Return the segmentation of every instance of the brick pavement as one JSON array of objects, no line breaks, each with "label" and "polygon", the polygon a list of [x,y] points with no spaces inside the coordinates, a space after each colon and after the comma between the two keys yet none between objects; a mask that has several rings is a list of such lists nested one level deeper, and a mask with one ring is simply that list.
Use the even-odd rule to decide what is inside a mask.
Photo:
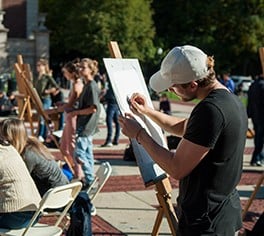
[{"label": "brick pavement", "polygon": [[[111,176],[104,187],[103,186],[102,192],[112,192],[133,191],[137,191],[146,189],[144,185],[140,175],[131,175],[129,176]],[[264,196],[260,199],[255,199],[252,204],[243,223],[243,228],[250,230],[252,229],[256,221],[261,214],[264,210]],[[261,172],[253,171],[244,171],[241,179],[239,185],[252,185],[256,184],[261,175]],[[111,150],[109,150],[108,155],[103,158],[100,152],[98,154],[100,160],[107,160],[111,163],[111,158],[107,158],[110,156]],[[178,181],[171,178],[170,179],[173,188],[178,188]],[[247,199],[241,200],[242,208],[246,205]],[[113,157],[122,159],[122,154],[116,155],[116,152]],[[95,158],[97,158],[97,154],[95,151]],[[154,187],[149,187],[149,189],[154,189]],[[94,219],[95,223],[97,219]],[[101,231],[102,234],[105,233]],[[96,235],[101,235],[97,233]],[[126,183],[130,183],[129,185]]]},{"label": "brick pavement", "polygon": [[[118,162],[118,166],[126,165],[135,166],[135,162],[127,162],[123,161],[123,157],[124,149],[128,143],[128,139],[124,138],[120,139],[121,148],[98,148],[99,145],[104,143],[105,133],[105,126],[101,124],[102,135],[99,134],[97,138],[93,140],[96,147],[94,151],[95,156],[95,160],[99,162],[105,161],[109,161],[112,166],[116,166]],[[102,193],[124,192],[133,191],[139,191],[146,190],[140,175],[139,174],[135,175],[136,174],[122,173],[124,174],[112,175],[103,188]],[[261,196],[256,198],[253,202],[249,210],[243,223],[243,228],[250,230],[252,229],[257,219],[264,210],[264,199],[263,186],[261,189]],[[92,225],[93,235],[99,236],[100,235],[126,235],[115,227],[109,222],[105,219],[98,215],[92,218]],[[257,169],[248,167],[244,169],[239,185],[240,186],[246,186],[253,187],[257,182],[263,170],[264,169]],[[246,198],[241,198],[242,208],[246,205],[248,197],[250,196],[250,191],[241,192],[246,195]],[[253,150],[252,145],[248,145],[245,149],[244,154],[250,156]],[[178,181],[171,179],[170,180],[173,188],[176,189],[178,188]],[[57,150],[53,150],[55,156],[59,156]],[[186,110],[182,114],[186,111],[186,116],[190,110],[187,106]],[[155,187],[149,187],[147,190],[153,189]],[[47,223],[50,220],[46,220]],[[172,201],[175,202],[175,199]]]},{"label": "brick pavement", "polygon": [[[109,192],[118,192],[139,191],[146,190],[140,175],[112,175],[107,182],[101,191],[105,193]],[[124,149],[118,149],[110,148],[104,149],[97,148],[94,150],[95,160],[100,161],[108,161],[113,167],[117,160],[123,165],[136,165],[135,162],[127,162],[123,161],[123,157]],[[264,210],[264,198],[263,195],[260,199],[256,198],[253,202],[249,210],[243,223],[243,228],[250,230],[252,229],[256,221],[260,215]],[[99,216],[92,217],[92,222],[93,234],[97,236],[102,235],[125,235],[105,220]],[[244,170],[240,181],[239,186],[251,186],[257,183],[258,179],[261,175],[261,171],[251,170]],[[245,147],[245,154],[250,155],[254,149],[252,147]],[[178,188],[178,181],[171,178],[170,179],[173,188]],[[103,139],[95,139],[94,142],[95,146],[98,146],[103,143]],[[247,198],[240,200],[243,208],[247,202]],[[124,144],[128,143],[128,139],[121,139],[120,142]],[[148,190],[154,189],[154,186],[149,186]],[[249,196],[249,192],[246,192],[247,196]],[[175,202],[174,198],[172,202]]]}]

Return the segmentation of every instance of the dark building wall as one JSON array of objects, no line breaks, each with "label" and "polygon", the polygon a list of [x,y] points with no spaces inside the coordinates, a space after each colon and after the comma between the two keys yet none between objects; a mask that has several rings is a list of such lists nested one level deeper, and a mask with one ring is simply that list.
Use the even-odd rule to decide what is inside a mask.
[{"label": "dark building wall", "polygon": [[17,38],[26,38],[26,0],[3,0],[2,3],[2,8],[5,13],[4,17],[3,24],[8,30],[9,28],[8,37]]}]

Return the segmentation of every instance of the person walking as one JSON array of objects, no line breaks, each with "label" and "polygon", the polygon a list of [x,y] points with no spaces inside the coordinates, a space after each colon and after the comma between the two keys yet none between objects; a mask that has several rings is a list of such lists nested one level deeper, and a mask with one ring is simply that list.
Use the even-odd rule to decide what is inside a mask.
[{"label": "person walking", "polygon": [[[119,109],[113,90],[112,86],[108,78],[106,85],[106,93],[104,97],[104,101],[106,105],[106,118],[107,132],[107,136],[105,142],[100,146],[103,147],[110,147],[114,145],[118,145],[120,134],[120,125],[118,120],[118,116],[120,115]],[[115,125],[115,131],[114,136],[112,141],[113,131],[113,122]]]},{"label": "person walking", "polygon": [[197,98],[200,102],[195,107],[188,118],[180,118],[165,114],[148,106],[144,95],[135,92],[130,99],[132,112],[136,115],[149,117],[163,129],[182,138],[175,152],[170,151],[156,143],[146,130],[136,120],[132,114],[128,113],[118,117],[124,134],[131,138],[135,138],[145,149],[157,164],[162,168],[173,178],[179,180],[179,195],[177,199],[177,211],[179,222],[177,230],[177,236],[191,236],[214,235],[231,236],[237,234],[242,225],[240,200],[236,187],[240,180],[242,172],[243,155],[246,139],[246,134],[248,126],[246,110],[237,96],[232,93],[216,79],[213,57],[208,56],[197,47],[186,45],[173,48],[162,61],[160,70],[150,78],[150,87],[157,92],[168,90],[178,95],[182,101],[187,102]]},{"label": "person walking", "polygon": [[254,139],[254,149],[250,163],[250,165],[255,166],[260,166],[264,165],[264,154],[263,150],[264,142],[264,79],[263,75],[260,75],[251,85],[248,92],[248,98],[247,109],[248,117],[252,119],[253,127],[255,132]]}]

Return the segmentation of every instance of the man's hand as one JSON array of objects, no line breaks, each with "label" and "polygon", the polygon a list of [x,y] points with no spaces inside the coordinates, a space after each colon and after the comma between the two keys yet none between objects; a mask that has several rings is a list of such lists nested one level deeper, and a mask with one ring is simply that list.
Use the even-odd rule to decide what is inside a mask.
[{"label": "man's hand", "polygon": [[125,116],[119,116],[118,120],[119,120],[120,125],[122,129],[122,133],[128,137],[131,138],[136,138],[138,132],[142,127],[136,120],[133,116],[133,115],[129,113],[125,113]]},{"label": "man's hand", "polygon": [[146,99],[144,96],[144,95],[137,93],[133,93],[130,99],[130,108],[133,113],[139,116],[146,114],[149,108],[147,104]]}]

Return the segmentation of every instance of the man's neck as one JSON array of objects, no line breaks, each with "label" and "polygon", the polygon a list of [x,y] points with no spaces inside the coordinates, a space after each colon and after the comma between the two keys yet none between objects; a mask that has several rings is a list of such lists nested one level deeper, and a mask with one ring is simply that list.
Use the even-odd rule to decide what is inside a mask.
[{"label": "man's neck", "polygon": [[198,94],[197,98],[202,100],[203,99],[209,95],[209,92],[210,94],[213,90],[220,89],[224,89],[228,91],[229,91],[226,87],[219,82],[220,81],[215,80],[213,83],[203,88],[199,88],[199,90],[197,94]]}]

